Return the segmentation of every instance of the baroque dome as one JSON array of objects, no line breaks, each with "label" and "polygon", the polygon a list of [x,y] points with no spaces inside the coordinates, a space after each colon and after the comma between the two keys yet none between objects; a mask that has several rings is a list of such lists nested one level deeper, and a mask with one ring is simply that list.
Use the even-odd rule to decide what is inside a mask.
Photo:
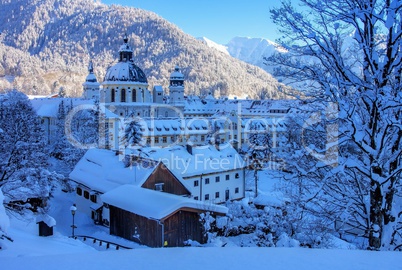
[{"label": "baroque dome", "polygon": [[137,66],[131,61],[120,61],[114,65],[107,70],[104,81],[113,81],[136,82],[147,83],[147,79],[144,72]]},{"label": "baroque dome", "polygon": [[128,39],[125,35],[123,45],[120,46],[119,51],[119,62],[109,68],[108,69],[105,76],[104,81],[115,81],[130,82],[134,82],[147,83],[148,82],[144,72],[138,66],[134,64],[133,59],[133,51],[128,44]]}]

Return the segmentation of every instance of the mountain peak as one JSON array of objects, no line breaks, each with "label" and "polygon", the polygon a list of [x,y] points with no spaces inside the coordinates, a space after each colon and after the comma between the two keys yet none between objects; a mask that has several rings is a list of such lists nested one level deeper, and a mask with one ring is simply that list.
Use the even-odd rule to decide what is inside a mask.
[{"label": "mountain peak", "polygon": [[203,41],[208,47],[213,48],[228,55],[229,55],[228,49],[227,46],[219,44],[205,37],[201,37],[196,39]]},{"label": "mountain peak", "polygon": [[264,62],[264,57],[268,57],[272,55],[276,52],[283,52],[283,49],[276,43],[267,39],[263,38],[242,37],[238,36],[231,39],[227,45],[221,45],[216,43],[204,37],[198,39],[201,40],[210,47],[222,52],[247,63],[257,66],[265,70],[269,73],[272,73],[272,67],[267,66]]}]

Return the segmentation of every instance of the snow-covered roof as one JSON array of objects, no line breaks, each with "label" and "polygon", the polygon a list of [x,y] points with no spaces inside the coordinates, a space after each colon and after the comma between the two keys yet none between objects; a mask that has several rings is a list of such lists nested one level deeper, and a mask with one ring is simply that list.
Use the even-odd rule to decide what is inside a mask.
[{"label": "snow-covered roof", "polygon": [[210,95],[209,95],[203,99],[195,98],[192,95],[186,98],[184,112],[188,114],[217,114],[221,113],[225,114],[232,113],[243,116],[266,116],[274,114],[284,114],[288,112],[289,108],[296,105],[298,100],[255,100],[229,99],[225,98],[215,99]]},{"label": "snow-covered roof", "polygon": [[184,75],[180,72],[180,70],[179,66],[176,65],[174,71],[171,73],[170,78],[172,80],[178,80],[176,79],[182,80],[184,79]]},{"label": "snow-covered roof", "polygon": [[56,225],[56,220],[54,218],[47,214],[41,214],[36,217],[36,223],[42,222],[43,221],[47,226],[52,227]]},{"label": "snow-covered roof", "polygon": [[97,86],[101,85],[97,82],[97,79],[94,73],[89,73],[86,78],[84,85],[92,85]]},{"label": "snow-covered roof", "polygon": [[160,85],[155,85],[154,88],[155,91],[158,92],[164,92],[163,87]]},{"label": "snow-covered roof", "polygon": [[130,185],[123,185],[106,193],[101,195],[102,201],[106,203],[147,218],[160,220],[177,211],[183,208],[189,208],[197,210],[214,212],[224,214],[228,212],[227,208],[223,206],[199,201],[185,197],[153,190],[137,187]]},{"label": "snow-covered roof", "polygon": [[32,98],[34,99],[30,99],[32,105],[37,114],[41,117],[57,117],[57,116],[59,105],[63,100],[64,102],[64,106],[66,107],[70,105],[72,102],[73,106],[83,105],[94,105],[94,101],[92,100],[77,98]]},{"label": "snow-covered roof", "polygon": [[256,130],[267,130],[272,131],[283,132],[287,131],[287,125],[284,118],[245,118],[247,119],[242,119],[241,124],[244,129],[244,132],[252,132]]},{"label": "snow-covered roof", "polygon": [[141,161],[130,167],[125,167],[124,162],[119,160],[121,158],[112,151],[104,149],[89,149],[77,164],[69,176],[72,180],[91,188],[92,189],[104,193],[122,185],[127,184],[141,186],[155,169],[156,165],[154,162]]},{"label": "snow-covered roof", "polygon": [[210,131],[208,119],[202,118],[204,119],[191,118],[193,119],[157,119],[156,121],[153,119],[144,119],[140,122],[142,127],[142,135],[145,136],[183,135],[202,134],[206,134]]},{"label": "snow-covered roof", "polygon": [[164,148],[154,147],[142,148],[141,152],[147,155],[151,159],[161,162],[174,173],[174,175],[180,179],[182,177],[188,177],[205,174],[216,173],[224,171],[227,171],[243,169],[245,165],[243,159],[233,147],[229,144],[225,144],[221,149],[217,149],[215,145],[193,146],[180,146],[180,145]]}]

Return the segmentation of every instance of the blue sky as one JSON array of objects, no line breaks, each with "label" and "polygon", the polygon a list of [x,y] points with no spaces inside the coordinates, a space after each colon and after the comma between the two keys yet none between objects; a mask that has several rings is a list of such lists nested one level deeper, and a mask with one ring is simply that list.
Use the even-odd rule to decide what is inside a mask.
[{"label": "blue sky", "polygon": [[109,4],[118,4],[126,6],[131,6],[155,12],[162,17],[175,24],[185,32],[195,37],[206,37],[220,44],[226,44],[232,37],[239,36],[266,38],[275,41],[277,34],[276,26],[271,22],[269,12],[270,8],[280,6],[280,0],[250,0],[246,1],[220,0],[132,0],[102,0],[102,3]]}]

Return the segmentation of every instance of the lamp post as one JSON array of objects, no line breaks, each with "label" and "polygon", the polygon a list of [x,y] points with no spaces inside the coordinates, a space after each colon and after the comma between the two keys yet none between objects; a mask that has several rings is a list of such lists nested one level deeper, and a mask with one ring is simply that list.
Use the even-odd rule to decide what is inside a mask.
[{"label": "lamp post", "polygon": [[76,228],[74,220],[75,214],[77,209],[75,204],[73,204],[70,208],[72,216],[72,235],[73,239],[75,237],[74,230]]}]

